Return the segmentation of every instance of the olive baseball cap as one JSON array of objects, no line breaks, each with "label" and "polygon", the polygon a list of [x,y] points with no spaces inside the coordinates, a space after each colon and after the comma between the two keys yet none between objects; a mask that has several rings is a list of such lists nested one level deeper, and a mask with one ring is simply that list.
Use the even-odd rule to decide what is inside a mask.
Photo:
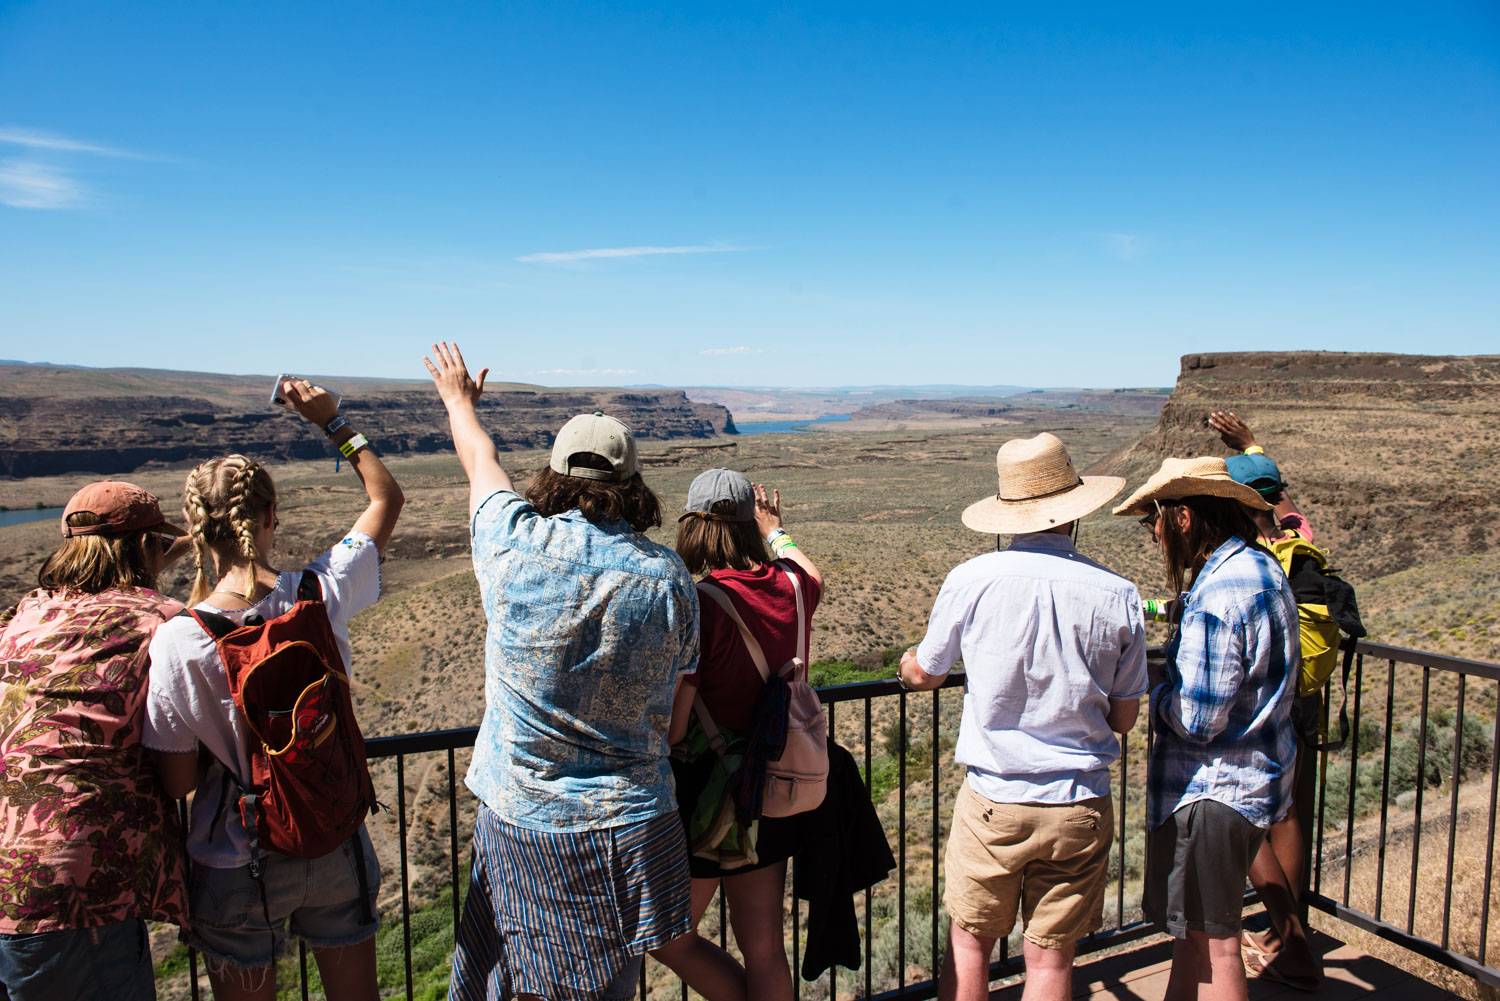
[{"label": "olive baseball cap", "polygon": [[[558,433],[551,449],[550,468],[558,474],[601,481],[623,481],[636,474],[639,467],[636,447],[630,429],[620,421],[599,411],[589,414],[578,415],[569,420]],[[572,458],[581,454],[595,455],[609,463],[607,470],[572,464]]]},{"label": "olive baseball cap", "polygon": [[755,503],[752,484],[742,473],[724,468],[714,468],[699,474],[690,484],[684,517],[688,514],[712,514],[714,506],[721,502],[731,502],[735,505],[733,514],[719,517],[736,522],[752,522],[755,517]]},{"label": "olive baseball cap", "polygon": [[[183,536],[187,532],[165,521],[157,497],[138,486],[124,481],[99,481],[87,485],[75,493],[66,505],[61,521],[61,535],[66,538],[94,535],[118,535],[151,529],[170,536]],[[94,525],[69,525],[69,517],[79,513],[90,513],[99,520]]]}]

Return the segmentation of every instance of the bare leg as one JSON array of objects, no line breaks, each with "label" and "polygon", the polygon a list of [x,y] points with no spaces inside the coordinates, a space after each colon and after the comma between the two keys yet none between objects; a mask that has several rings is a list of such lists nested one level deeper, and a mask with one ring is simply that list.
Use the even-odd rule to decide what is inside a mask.
[{"label": "bare leg", "polygon": [[989,1001],[989,963],[997,939],[977,936],[954,923],[950,924],[950,940],[939,981],[939,1001]]},{"label": "bare leg", "polygon": [[1199,984],[1207,976],[1204,971],[1207,966],[1206,943],[1187,938],[1179,938],[1173,940],[1173,952],[1168,984],[1162,1001],[1197,1001]]},{"label": "bare leg", "polygon": [[274,965],[253,969],[240,968],[220,961],[208,960],[206,966],[215,1001],[276,1001],[276,981]]},{"label": "bare leg", "polygon": [[727,952],[697,934],[696,927],[720,882],[715,879],[692,879],[692,904],[694,929],[652,952],[653,958],[670,968],[687,984],[709,1001],[747,1001],[746,971]]},{"label": "bare leg", "polygon": [[1269,963],[1274,963],[1278,973],[1295,980],[1317,981],[1322,975],[1320,962],[1309,941],[1299,915],[1303,839],[1298,818],[1292,813],[1271,827],[1251,864],[1249,878],[1265,904],[1270,926],[1261,941]]},{"label": "bare leg", "polygon": [[328,1001],[377,1001],[379,994],[376,972],[375,938],[349,946],[314,950],[315,959]]},{"label": "bare leg", "polygon": [[1071,996],[1072,974],[1076,943],[1058,948],[1046,948],[1023,938],[1023,954],[1025,965],[1025,979],[1021,1001],[1067,1001]]},{"label": "bare leg", "polygon": [[786,953],[783,929],[783,909],[786,881],[786,862],[737,876],[726,877],[723,884],[736,943],[745,960],[748,997],[761,1001],[792,1001],[793,983]]},{"label": "bare leg", "polygon": [[1198,996],[1201,1001],[1248,1001],[1248,987],[1240,950],[1239,936],[1210,936],[1196,932],[1189,932],[1190,939],[1196,936],[1204,941],[1199,955],[1207,954],[1208,982],[1201,985]]}]

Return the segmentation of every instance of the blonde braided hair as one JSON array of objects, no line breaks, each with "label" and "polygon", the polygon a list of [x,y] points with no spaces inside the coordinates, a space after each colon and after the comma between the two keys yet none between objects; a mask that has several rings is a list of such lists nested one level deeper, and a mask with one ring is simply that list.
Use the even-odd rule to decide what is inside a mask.
[{"label": "blonde braided hair", "polygon": [[255,526],[276,501],[275,485],[264,467],[243,455],[234,454],[202,462],[189,473],[184,488],[184,514],[193,543],[196,569],[190,602],[196,604],[212,593],[213,583],[208,573],[216,553],[222,558],[232,555],[253,561],[259,558],[255,541]]}]

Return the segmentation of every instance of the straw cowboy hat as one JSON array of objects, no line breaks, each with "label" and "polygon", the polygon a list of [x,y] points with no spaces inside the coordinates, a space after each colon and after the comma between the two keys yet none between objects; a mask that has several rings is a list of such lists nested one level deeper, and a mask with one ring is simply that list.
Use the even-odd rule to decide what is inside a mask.
[{"label": "straw cowboy hat", "polygon": [[1044,432],[1028,439],[1011,439],[997,451],[998,493],[969,506],[962,514],[962,524],[975,531],[988,534],[1018,534],[1042,531],[1078,520],[1106,503],[1125,486],[1124,478],[1105,476],[1079,477],[1061,440],[1052,434]]},{"label": "straw cowboy hat", "polygon": [[1167,458],[1153,475],[1125,501],[1114,509],[1114,515],[1144,515],[1152,508],[1152,502],[1200,496],[1219,497],[1236,500],[1247,508],[1270,511],[1271,507],[1253,488],[1235,481],[1231,476],[1223,458],[1204,456],[1192,458]]}]

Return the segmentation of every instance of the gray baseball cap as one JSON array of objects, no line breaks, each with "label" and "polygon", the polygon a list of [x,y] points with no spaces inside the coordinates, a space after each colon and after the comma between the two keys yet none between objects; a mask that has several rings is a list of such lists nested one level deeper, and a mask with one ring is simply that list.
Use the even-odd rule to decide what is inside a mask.
[{"label": "gray baseball cap", "polygon": [[755,503],[752,485],[749,479],[740,472],[716,467],[699,474],[690,485],[685,509],[687,513],[709,514],[718,502],[731,502],[735,505],[734,513],[727,519],[738,522],[752,522],[755,517]]},{"label": "gray baseball cap", "polygon": [[[636,447],[630,429],[617,419],[597,412],[572,417],[557,434],[551,451],[550,468],[561,475],[604,481],[624,481],[639,471]],[[571,464],[571,457],[580,454],[592,454],[605,460],[611,466],[609,471]]]}]

